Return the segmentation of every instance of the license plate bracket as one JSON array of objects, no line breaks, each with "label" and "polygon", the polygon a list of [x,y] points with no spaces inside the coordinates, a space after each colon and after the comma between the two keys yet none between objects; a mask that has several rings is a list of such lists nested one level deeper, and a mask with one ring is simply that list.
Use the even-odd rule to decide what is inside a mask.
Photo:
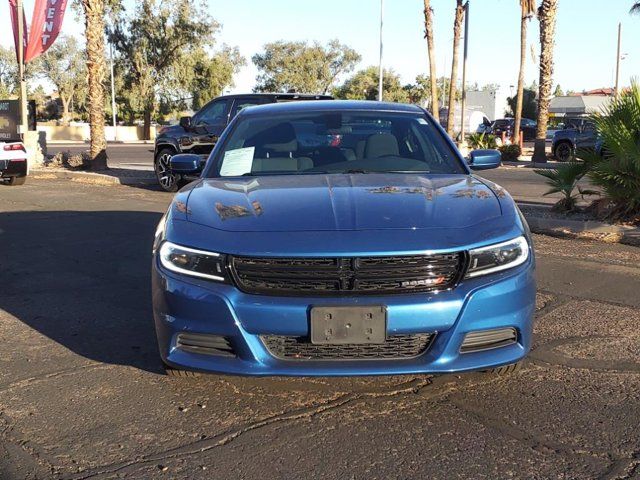
[{"label": "license plate bracket", "polygon": [[380,344],[385,342],[386,338],[387,310],[385,306],[347,306],[323,307],[312,307],[310,311],[310,338],[312,344]]}]

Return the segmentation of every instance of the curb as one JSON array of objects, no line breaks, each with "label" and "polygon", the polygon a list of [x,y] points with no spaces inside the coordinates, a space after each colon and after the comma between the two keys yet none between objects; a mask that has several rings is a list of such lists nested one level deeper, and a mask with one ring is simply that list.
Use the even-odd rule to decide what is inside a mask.
[{"label": "curb", "polygon": [[44,169],[32,168],[29,175],[37,179],[45,179],[50,178],[65,179],[78,182],[99,185],[155,185],[157,181],[155,177],[127,176],[120,177],[106,174],[89,172],[73,171],[55,169]]},{"label": "curb", "polygon": [[519,169],[523,168],[532,169],[557,169],[560,162],[551,161],[544,163],[535,163],[527,161],[503,161],[501,168],[514,169]]},{"label": "curb", "polygon": [[526,219],[532,232],[542,234],[559,237],[572,238],[580,238],[603,241],[609,243],[620,243],[635,246],[640,246],[640,228],[617,225],[613,225],[597,221],[586,221],[563,219],[543,218],[524,214]]}]

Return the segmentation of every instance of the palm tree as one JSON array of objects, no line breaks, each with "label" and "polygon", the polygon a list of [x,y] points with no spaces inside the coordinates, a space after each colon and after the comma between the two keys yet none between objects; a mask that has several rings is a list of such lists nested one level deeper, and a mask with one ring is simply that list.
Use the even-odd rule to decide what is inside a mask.
[{"label": "palm tree", "polygon": [[429,59],[430,73],[431,105],[432,114],[436,120],[439,120],[439,111],[437,85],[435,53],[435,47],[433,27],[433,11],[430,5],[430,0],[424,0],[425,35],[427,42]]},{"label": "palm tree", "polygon": [[448,105],[447,133],[451,136],[453,136],[454,124],[454,112],[456,92],[458,61],[458,50],[462,24],[463,20],[464,20],[465,8],[463,4],[463,0],[457,0],[456,10],[455,14],[454,23],[453,54]]},{"label": "palm tree", "polygon": [[540,38],[541,50],[539,62],[539,97],[536,140],[535,138],[533,162],[546,162],[546,134],[551,93],[553,82],[553,60],[555,29],[558,4],[558,0],[543,0],[538,12],[538,16],[540,24]]},{"label": "palm tree", "polygon": [[521,12],[521,27],[520,50],[520,64],[517,91],[517,96],[515,113],[513,137],[512,139],[513,143],[517,143],[519,139],[520,125],[522,114],[524,82],[526,55],[527,25],[529,20],[535,13],[536,7],[535,0],[520,0]]},{"label": "palm tree", "polygon": [[107,160],[105,130],[105,97],[103,84],[106,69],[105,60],[104,35],[105,27],[104,19],[105,15],[105,0],[80,0],[85,18],[85,31],[87,58],[88,82],[88,105],[90,124],[90,165],[92,170],[102,170],[107,168]]}]

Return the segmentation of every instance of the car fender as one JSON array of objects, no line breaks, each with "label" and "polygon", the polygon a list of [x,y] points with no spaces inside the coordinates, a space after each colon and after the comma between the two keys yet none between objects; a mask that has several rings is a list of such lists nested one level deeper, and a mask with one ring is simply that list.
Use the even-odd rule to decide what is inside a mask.
[{"label": "car fender", "polygon": [[177,153],[181,153],[180,148],[176,139],[170,138],[164,138],[160,139],[157,139],[155,144],[154,153],[154,159],[159,151],[163,148],[169,147],[173,149]]}]

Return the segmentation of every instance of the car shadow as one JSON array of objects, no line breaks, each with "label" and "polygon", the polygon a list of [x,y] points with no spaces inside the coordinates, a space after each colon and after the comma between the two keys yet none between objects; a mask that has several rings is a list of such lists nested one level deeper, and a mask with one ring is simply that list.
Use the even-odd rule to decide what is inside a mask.
[{"label": "car shadow", "polygon": [[161,214],[154,212],[110,211],[23,211],[0,214],[0,308],[41,334],[86,358],[103,363],[126,365],[152,372],[161,372],[152,316],[150,284],[150,264],[153,235]]}]

